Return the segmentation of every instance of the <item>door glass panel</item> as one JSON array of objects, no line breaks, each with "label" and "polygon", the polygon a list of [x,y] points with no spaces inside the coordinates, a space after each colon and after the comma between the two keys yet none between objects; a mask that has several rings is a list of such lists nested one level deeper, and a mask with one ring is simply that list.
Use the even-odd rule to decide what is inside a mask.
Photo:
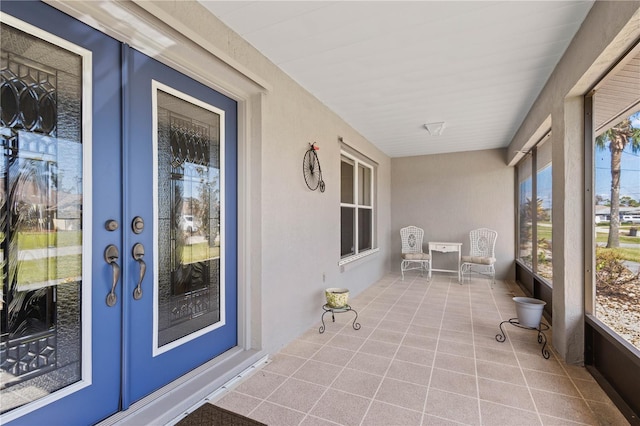
[{"label": "door glass panel", "polygon": [[176,346],[188,336],[194,337],[224,324],[224,310],[220,302],[224,297],[221,255],[224,242],[222,231],[223,172],[221,161],[222,155],[220,143],[223,137],[224,112],[166,87],[156,90],[157,114],[157,154],[158,180],[157,189],[158,215],[157,230],[158,246],[157,337],[156,348]]},{"label": "door glass panel", "polygon": [[82,166],[83,162],[82,127],[82,56],[37,38],[2,22],[0,78],[1,101],[0,136],[3,154],[0,161],[0,264],[2,268],[0,303],[0,389],[2,393],[0,409],[3,413],[59,390],[81,379],[81,305],[82,261]]}]

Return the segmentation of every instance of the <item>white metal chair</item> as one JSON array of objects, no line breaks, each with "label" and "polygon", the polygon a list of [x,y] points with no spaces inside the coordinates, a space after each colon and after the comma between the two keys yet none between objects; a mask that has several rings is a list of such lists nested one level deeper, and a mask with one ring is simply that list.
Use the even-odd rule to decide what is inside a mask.
[{"label": "white metal chair", "polygon": [[469,256],[462,256],[460,270],[463,283],[464,281],[464,274],[474,272],[481,274],[490,276],[492,278],[491,285],[493,287],[495,280],[495,245],[498,233],[496,231],[486,228],[481,228],[470,231],[470,244],[471,244]]},{"label": "white metal chair", "polygon": [[411,270],[420,270],[422,276],[425,272],[429,273],[430,265],[431,256],[427,253],[423,253],[422,245],[423,247],[424,230],[415,226],[403,227],[400,231],[402,244],[402,259],[401,266],[402,278],[404,281],[404,272]]}]

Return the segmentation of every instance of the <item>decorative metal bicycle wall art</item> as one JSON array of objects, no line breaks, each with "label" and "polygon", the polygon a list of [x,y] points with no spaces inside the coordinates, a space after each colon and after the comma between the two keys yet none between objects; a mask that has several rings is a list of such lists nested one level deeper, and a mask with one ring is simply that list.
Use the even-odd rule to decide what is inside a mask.
[{"label": "decorative metal bicycle wall art", "polygon": [[319,149],[315,142],[310,144],[309,148],[305,153],[303,160],[303,174],[307,187],[314,191],[318,188],[320,188],[320,192],[325,192],[325,183],[322,178],[322,174],[319,160],[316,151],[320,150]]}]

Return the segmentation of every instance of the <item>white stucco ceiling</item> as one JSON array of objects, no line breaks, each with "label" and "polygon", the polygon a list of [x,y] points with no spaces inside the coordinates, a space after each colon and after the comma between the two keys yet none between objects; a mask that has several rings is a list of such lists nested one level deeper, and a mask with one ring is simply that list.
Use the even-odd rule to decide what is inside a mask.
[{"label": "white stucco ceiling", "polygon": [[[507,146],[592,6],[592,1],[348,1],[200,1],[203,5],[389,156],[396,157],[489,149]],[[430,136],[423,124],[441,121],[446,123],[442,136]]]}]

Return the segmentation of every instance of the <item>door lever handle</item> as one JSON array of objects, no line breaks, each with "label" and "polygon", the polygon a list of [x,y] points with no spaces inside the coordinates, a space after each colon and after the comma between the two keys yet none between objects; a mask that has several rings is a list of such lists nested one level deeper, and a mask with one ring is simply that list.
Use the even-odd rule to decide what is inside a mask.
[{"label": "door lever handle", "polygon": [[111,244],[106,247],[104,254],[104,258],[107,264],[111,265],[112,269],[112,283],[111,290],[108,294],[106,299],[106,303],[109,307],[113,307],[117,301],[117,297],[115,291],[120,274],[120,268],[117,262],[119,256],[119,252],[116,246]]},{"label": "door lever handle", "polygon": [[142,292],[141,285],[146,272],[146,264],[143,259],[145,253],[144,246],[140,243],[136,243],[132,249],[132,255],[134,259],[139,263],[140,267],[140,273],[138,283],[134,290],[133,295],[134,299],[138,300],[142,298]]}]

